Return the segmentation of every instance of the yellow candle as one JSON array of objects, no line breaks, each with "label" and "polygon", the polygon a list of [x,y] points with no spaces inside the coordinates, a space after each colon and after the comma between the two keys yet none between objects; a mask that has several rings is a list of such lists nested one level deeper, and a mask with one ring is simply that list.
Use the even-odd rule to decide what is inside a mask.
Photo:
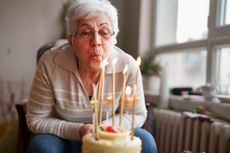
[{"label": "yellow candle", "polygon": [[101,65],[101,72],[100,77],[99,88],[99,92],[98,97],[100,98],[98,98],[100,103],[99,116],[99,125],[101,125],[102,118],[103,108],[103,96],[104,82],[105,68],[106,65],[108,64],[107,59],[104,59]]},{"label": "yellow candle", "polygon": [[135,112],[137,100],[137,86],[138,85],[134,84],[134,91],[133,106],[132,121],[131,133],[131,137],[132,141],[134,137],[134,131],[135,117]]},{"label": "yellow candle", "polygon": [[141,63],[141,59],[139,56],[137,59],[137,70],[136,83],[134,85],[134,90],[133,95],[134,93],[133,104],[133,109],[132,120],[131,135],[131,139],[133,140],[134,135],[134,131],[135,117],[135,113],[136,105],[138,97],[138,92],[137,87],[138,89],[137,85],[138,87],[139,74],[140,76],[139,71],[139,67]]},{"label": "yellow candle", "polygon": [[112,124],[114,127],[114,123],[115,111],[114,107],[116,106],[114,106],[115,100],[115,65],[117,61],[117,58],[115,58],[112,62]]},{"label": "yellow candle", "polygon": [[106,117],[106,121],[108,125],[109,113],[109,109],[112,105],[113,102],[112,97],[112,96],[110,96],[106,98],[107,106]]},{"label": "yellow candle", "polygon": [[94,133],[95,139],[98,139],[98,126],[97,111],[97,101],[92,100],[90,101],[93,113],[92,117],[93,121],[93,125],[94,129],[93,131]]},{"label": "yellow candle", "polygon": [[128,69],[128,65],[126,64],[123,71],[122,87],[122,93],[120,103],[120,112],[119,125],[121,128],[122,120],[123,111],[124,103],[124,95],[125,89],[126,77],[126,73]]},{"label": "yellow candle", "polygon": [[99,135],[98,137],[98,108],[97,110],[98,105],[96,95],[96,88],[94,83],[93,86],[93,96],[94,94],[93,106],[94,120],[93,124],[94,124],[95,139],[98,139]]},{"label": "yellow candle", "polygon": [[136,81],[136,85],[138,85],[138,81],[140,73],[139,75],[139,67],[141,63],[141,58],[139,56],[136,61],[137,63],[137,72]]}]

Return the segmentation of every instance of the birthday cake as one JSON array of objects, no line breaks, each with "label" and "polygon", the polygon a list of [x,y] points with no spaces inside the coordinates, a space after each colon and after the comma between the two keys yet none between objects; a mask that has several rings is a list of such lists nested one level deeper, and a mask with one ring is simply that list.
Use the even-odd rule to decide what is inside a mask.
[{"label": "birthday cake", "polygon": [[[114,107],[115,101],[115,75],[113,75],[112,88],[112,96],[106,99],[107,104],[106,121],[109,117],[109,109],[107,109],[112,107],[112,125],[102,125],[103,99],[103,90],[105,66],[106,60],[102,61],[102,70],[99,82],[98,92],[96,92],[96,88],[93,84],[93,89],[94,93],[98,93],[98,97],[94,97],[91,101],[92,115],[93,127],[94,125],[93,133],[86,134],[83,138],[82,143],[83,143],[82,148],[82,153],[141,153],[141,147],[142,143],[140,138],[134,136],[134,132],[135,110],[136,104],[138,100],[137,93],[137,84],[134,84],[133,91],[133,96],[130,96],[131,92],[131,87],[127,86],[124,95],[125,81],[125,74],[123,77],[122,87],[121,104],[120,110],[119,127],[116,127],[114,121],[115,111]],[[124,107],[128,108],[132,108],[131,116],[132,116],[131,130],[128,131],[121,127],[122,117]],[[124,75],[127,69],[127,64],[124,69],[123,73]]]},{"label": "birthday cake", "polygon": [[112,126],[104,126],[99,128],[100,129],[98,133],[98,138],[97,138],[92,134],[87,134],[83,139],[83,145],[82,149],[83,153],[140,153],[141,151],[141,141],[139,138],[135,137],[134,136],[132,140],[129,132],[122,128],[116,128]]}]

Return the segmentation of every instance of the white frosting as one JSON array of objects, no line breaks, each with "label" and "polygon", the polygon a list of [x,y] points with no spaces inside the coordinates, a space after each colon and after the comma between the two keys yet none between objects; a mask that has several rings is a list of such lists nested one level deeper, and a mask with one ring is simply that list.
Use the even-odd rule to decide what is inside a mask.
[{"label": "white frosting", "polygon": [[128,136],[122,139],[118,139],[110,140],[102,139],[96,140],[95,137],[92,136],[92,134],[87,134],[83,139],[83,147],[82,149],[83,153],[141,153],[141,143],[142,143],[140,139],[136,137],[135,136],[133,140],[132,141],[130,136]]}]

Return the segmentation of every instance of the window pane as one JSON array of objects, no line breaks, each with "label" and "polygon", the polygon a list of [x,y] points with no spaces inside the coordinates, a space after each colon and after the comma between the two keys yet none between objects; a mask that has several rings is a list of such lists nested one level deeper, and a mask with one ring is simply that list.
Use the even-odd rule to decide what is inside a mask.
[{"label": "window pane", "polygon": [[177,25],[178,23],[177,30],[177,42],[186,42],[194,40],[198,40],[207,38],[208,29],[207,25],[209,10],[209,0],[179,0],[178,9],[178,18]]},{"label": "window pane", "polygon": [[185,42],[204,39],[205,38],[207,38],[207,34],[208,28],[207,28],[209,8],[209,0],[158,0],[157,8],[156,31],[156,46],[162,46],[172,44]]},{"label": "window pane", "polygon": [[218,75],[217,77],[218,81],[219,89],[218,93],[221,94],[225,95],[230,94],[230,65],[229,67],[230,63],[230,47],[222,47],[224,48],[219,48],[218,51],[218,66],[219,64],[217,75]]},{"label": "window pane", "polygon": [[226,13],[225,20],[225,24],[230,24],[230,0],[226,0]]},{"label": "window pane", "polygon": [[184,52],[177,52],[159,55],[158,57],[161,62],[162,62],[164,66],[166,71],[167,85],[169,88],[176,87],[187,87],[187,86],[195,88],[205,84],[206,80],[206,60],[207,52],[204,50],[199,49],[199,50],[188,51],[188,50]]}]

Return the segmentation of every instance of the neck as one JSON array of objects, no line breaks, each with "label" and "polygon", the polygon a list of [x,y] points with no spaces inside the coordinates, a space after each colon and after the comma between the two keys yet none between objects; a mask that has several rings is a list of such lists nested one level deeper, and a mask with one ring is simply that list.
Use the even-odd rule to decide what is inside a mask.
[{"label": "neck", "polygon": [[78,70],[80,75],[83,80],[87,79],[90,80],[94,81],[95,84],[97,81],[98,81],[100,73],[100,70],[96,71],[93,71],[83,67],[78,66]]},{"label": "neck", "polygon": [[93,72],[79,67],[79,73],[83,84],[88,94],[88,96],[92,96],[93,94],[93,84],[95,84],[96,85],[99,79],[100,75],[100,71]]}]

